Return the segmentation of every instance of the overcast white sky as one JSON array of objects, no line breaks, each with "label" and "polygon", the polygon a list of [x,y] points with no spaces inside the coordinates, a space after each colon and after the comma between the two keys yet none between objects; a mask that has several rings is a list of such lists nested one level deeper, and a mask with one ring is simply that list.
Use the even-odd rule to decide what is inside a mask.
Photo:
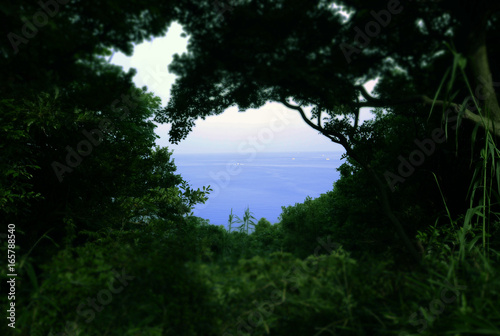
[{"label": "overcast white sky", "polygon": [[[168,140],[168,131],[170,126],[165,124],[159,125],[155,132],[160,136],[156,143],[161,146],[167,146],[176,153],[235,153],[254,148],[261,152],[299,152],[322,151],[344,151],[341,146],[333,143],[305,124],[296,111],[290,110],[278,103],[270,103],[257,110],[249,110],[243,113],[238,112],[237,106],[230,108],[220,115],[198,120],[193,130],[184,141],[177,145],[170,144]],[[162,99],[163,107],[167,104],[170,97],[170,90],[176,76],[168,72],[168,65],[172,62],[174,53],[182,54],[186,52],[187,38],[181,37],[182,27],[175,22],[170,27],[166,36],[145,42],[135,47],[133,56],[128,57],[121,53],[115,53],[112,58],[111,63],[123,66],[125,71],[132,67],[138,71],[134,79],[135,84],[139,87],[146,85],[149,91],[153,92]],[[362,111],[361,121],[370,118],[370,112]],[[371,91],[373,83],[366,88]]]}]

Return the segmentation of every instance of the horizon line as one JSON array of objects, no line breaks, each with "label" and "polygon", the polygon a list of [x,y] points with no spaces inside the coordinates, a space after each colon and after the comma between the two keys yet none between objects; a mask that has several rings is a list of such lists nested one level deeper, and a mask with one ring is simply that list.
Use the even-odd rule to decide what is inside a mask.
[{"label": "horizon line", "polygon": [[[333,151],[282,151],[264,152],[256,153],[256,155],[261,154],[285,154],[292,153],[296,154],[309,153],[345,153],[345,151],[331,150]],[[174,150],[176,149],[173,149],[173,154],[196,154],[200,155],[207,154],[237,154],[244,155],[249,153],[229,152],[179,152]]]}]

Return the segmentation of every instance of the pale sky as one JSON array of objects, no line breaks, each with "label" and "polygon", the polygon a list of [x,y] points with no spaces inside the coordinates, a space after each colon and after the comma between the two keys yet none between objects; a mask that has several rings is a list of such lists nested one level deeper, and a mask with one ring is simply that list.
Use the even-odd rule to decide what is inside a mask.
[{"label": "pale sky", "polygon": [[[222,115],[209,117],[205,120],[199,119],[189,136],[177,145],[169,144],[168,137],[169,124],[159,124],[156,132],[160,137],[156,143],[162,147],[167,146],[176,153],[234,153],[255,150],[259,152],[281,152],[344,151],[341,146],[333,143],[305,124],[297,112],[289,109],[278,103],[269,103],[257,110],[248,110],[242,113],[235,107],[228,108]],[[182,54],[187,51],[187,38],[181,38],[182,28],[178,23],[173,23],[164,37],[154,39],[135,46],[133,55],[128,57],[121,53],[116,53],[112,56],[111,63],[122,66],[126,72],[132,67],[138,70],[133,82],[139,87],[147,86],[149,90],[162,99],[162,106],[166,105],[170,97],[170,89],[175,80],[176,76],[168,72],[168,65],[172,62],[174,53]],[[366,109],[361,112],[360,121],[371,118],[370,112]],[[374,83],[370,83],[366,85],[368,92],[372,90]]]}]

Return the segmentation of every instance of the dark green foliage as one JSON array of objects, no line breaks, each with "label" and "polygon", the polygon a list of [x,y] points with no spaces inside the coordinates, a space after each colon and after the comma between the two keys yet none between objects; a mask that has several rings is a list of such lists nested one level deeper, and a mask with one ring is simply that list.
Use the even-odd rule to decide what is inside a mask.
[{"label": "dark green foliage", "polygon": [[311,254],[317,244],[318,238],[332,234],[334,225],[331,211],[332,205],[332,193],[330,192],[316,199],[306,198],[305,202],[294,206],[282,207],[282,213],[280,217],[280,221],[284,236],[284,249],[297,255],[304,258]]},{"label": "dark green foliage", "polygon": [[[395,4],[402,7],[365,47],[354,41],[357,26],[363,28],[392,1],[336,1],[352,14],[348,21],[330,1],[231,1],[232,10],[220,13],[213,1],[67,1],[41,1],[55,11],[32,37],[21,40],[25,23],[41,10],[40,2],[21,1],[1,4],[0,23],[4,37],[0,52],[0,214],[6,223],[16,223],[16,243],[10,243],[0,231],[2,248],[16,251],[16,329],[0,324],[0,335],[38,336],[117,335],[239,335],[500,335],[499,220],[500,171],[497,145],[498,127],[487,129],[478,117],[481,113],[494,121],[500,120],[496,91],[500,69],[498,65],[499,5],[491,1],[417,1]],[[155,146],[154,120],[171,123],[171,141],[184,140],[197,119],[219,114],[235,104],[242,111],[262,106],[272,100],[300,113],[309,126],[346,149],[346,162],[339,167],[341,176],[329,193],[283,209],[279,224],[255,218],[247,207],[241,219],[230,212],[227,230],[191,213],[194,206],[207,200],[211,188],[193,189],[176,172],[172,151]],[[133,83],[134,68],[127,73],[105,60],[118,50],[131,55],[133,44],[164,33],[174,19],[181,23],[189,37],[189,53],[175,56],[169,70],[179,76],[165,108],[158,97]],[[387,172],[397,173],[402,159],[408,159],[417,150],[429,152],[410,174],[395,183],[386,180]],[[448,138],[424,150],[418,143],[433,137],[435,130],[446,132]],[[375,119],[358,125],[360,107],[372,107]],[[373,95],[368,95],[359,85],[378,78]],[[346,57],[341,47],[347,43],[360,50]],[[461,105],[470,93],[476,98],[477,107]],[[5,313],[9,300],[2,294],[0,304]],[[5,282],[9,270],[2,266],[0,275]],[[455,112],[464,118],[457,128]],[[410,249],[418,247],[418,259]]]},{"label": "dark green foliage", "polygon": [[257,224],[255,227],[255,228],[254,232],[257,233],[263,232],[270,229],[272,225],[266,218],[261,218],[257,223]]},{"label": "dark green foliage", "polygon": [[13,100],[4,100],[0,101],[0,122],[2,126],[2,130],[0,133],[0,147],[2,154],[0,165],[0,207],[5,215],[9,214],[18,215],[24,209],[28,208],[30,201],[41,196],[33,190],[33,186],[31,182],[32,176],[32,172],[41,168],[34,164],[34,160],[30,159],[29,150],[24,144],[30,136],[24,126],[22,114],[24,110],[23,107],[13,104]]},{"label": "dark green foliage", "polygon": [[260,254],[266,255],[272,252],[281,251],[283,248],[283,236],[284,234],[281,223],[272,224],[264,218],[261,218],[255,227],[255,231],[251,235],[253,247]]},{"label": "dark green foliage", "polygon": [[[158,222],[156,225],[124,233],[114,232],[80,247],[63,250],[54,257],[51,262],[45,265],[39,276],[42,281],[40,287],[36,288],[28,301],[20,301],[19,304],[30,308],[31,314],[22,314],[18,322],[44,331],[45,336],[49,330],[55,334],[64,330],[66,321],[76,322],[81,333],[88,335],[100,335],[110,332],[123,335],[132,330],[160,330],[186,335],[197,335],[209,330],[215,309],[210,305],[209,289],[195,266],[190,266],[185,263],[195,261],[198,255],[204,253],[198,237],[204,237],[203,232],[197,233],[197,226],[184,224],[182,228],[174,222]],[[112,300],[107,304],[99,304],[100,292],[108,290],[112,282],[114,288],[122,290],[112,295]],[[126,285],[113,275],[115,270],[120,274],[124,272],[132,278]],[[97,298],[97,308],[93,309],[85,298]],[[48,302],[52,302],[50,314],[43,308]],[[104,302],[108,301],[108,296],[103,296]]]}]

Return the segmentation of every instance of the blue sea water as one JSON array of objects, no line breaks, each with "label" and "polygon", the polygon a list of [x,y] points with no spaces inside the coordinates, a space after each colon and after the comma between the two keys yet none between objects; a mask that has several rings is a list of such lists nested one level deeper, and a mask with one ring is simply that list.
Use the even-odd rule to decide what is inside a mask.
[{"label": "blue sea water", "polygon": [[248,206],[257,220],[264,217],[272,223],[278,222],[278,217],[282,211],[281,207],[303,202],[307,196],[314,198],[333,189],[333,183],[338,179],[340,174],[336,169],[344,162],[340,160],[342,153],[338,152],[273,153],[259,153],[254,156],[237,153],[233,154],[178,154],[174,152],[173,157],[179,173],[195,189],[210,185],[213,189],[206,203],[197,205],[194,210],[194,215],[210,220],[211,224],[227,226],[228,218],[232,208],[234,214],[242,217],[245,210]]}]

